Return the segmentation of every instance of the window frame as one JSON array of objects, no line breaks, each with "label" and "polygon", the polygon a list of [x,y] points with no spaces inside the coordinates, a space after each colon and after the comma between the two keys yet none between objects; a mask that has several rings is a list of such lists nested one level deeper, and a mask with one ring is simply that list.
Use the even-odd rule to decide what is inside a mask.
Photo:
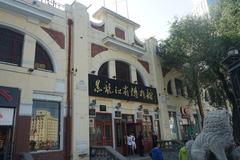
[{"label": "window frame", "polygon": [[[34,69],[37,70],[47,72],[54,73],[55,72],[54,65],[53,61],[48,51],[44,48],[42,44],[38,42],[36,42],[35,49],[34,65]],[[41,47],[41,48],[44,52],[45,56],[48,56],[46,57],[49,61],[51,66],[51,69],[46,69],[35,67],[36,61],[37,50],[37,46]]]},{"label": "window frame", "polygon": [[[51,150],[46,150],[30,151],[31,154],[37,154],[41,153],[56,152],[63,151],[64,139],[64,112],[63,99],[63,95],[56,95],[49,93],[47,93],[45,94],[40,91],[34,91],[33,96],[32,103],[35,100],[41,101],[45,101],[58,102],[59,104],[60,111],[59,112],[60,115],[59,120],[59,149]],[[30,130],[31,128],[31,122],[30,124]],[[30,140],[30,135],[29,137],[29,142]],[[32,113],[31,116],[32,118]],[[33,108],[33,105],[32,106]]]},{"label": "window frame", "polygon": [[[127,82],[131,82],[131,77],[132,79],[131,74],[130,64],[124,61],[119,60],[115,60],[115,64],[116,76],[116,80],[119,80]],[[126,73],[126,72],[127,71],[123,70],[122,70],[121,65],[127,65],[123,67],[129,66],[128,67],[127,70],[128,68],[128,74],[125,74],[126,75],[128,76],[123,76],[124,77],[128,77],[125,79],[120,78],[122,77],[122,76],[121,74],[119,79],[118,73],[120,73],[118,71]],[[117,65],[118,63],[119,65]],[[117,67],[119,66],[119,68]],[[130,79],[127,79],[128,78]]]},{"label": "window frame", "polygon": [[[180,138],[179,126],[178,121],[177,112],[176,111],[168,110],[168,114],[169,128],[171,132],[171,133],[170,133],[172,141],[173,140],[179,140]],[[172,133],[172,128],[171,130],[170,123],[172,117],[173,119],[173,125],[176,125],[176,139],[174,139]]]},{"label": "window frame", "polygon": [[[175,82],[176,94],[177,96],[181,96],[185,97],[185,95],[183,81],[179,79],[175,78]],[[180,94],[179,92],[180,89]]]},{"label": "window frame", "polygon": [[172,82],[172,80],[169,80],[167,84],[167,92],[169,95],[173,95]]},{"label": "window frame", "polygon": [[[98,74],[97,72],[98,76],[106,77],[109,78],[109,61],[107,61],[102,64],[101,65],[98,70]],[[102,69],[107,69],[106,73],[107,71],[107,75],[106,75],[101,74],[101,76],[99,72],[102,71],[104,71],[100,73],[102,73],[106,71]],[[102,68],[105,67],[107,68]]]},{"label": "window frame", "polygon": [[[19,52],[20,52],[19,59],[19,63],[17,60],[14,62],[9,62],[0,60],[0,63],[3,64],[11,65],[21,67],[23,59],[23,52],[25,40],[25,34],[19,31],[14,29],[14,28],[7,27],[0,25],[0,30],[3,29],[1,30],[5,30],[9,32],[8,34],[13,34],[10,36],[15,36],[11,38],[14,38],[10,40],[12,41],[11,42],[13,46],[13,41],[15,46],[17,42],[16,43],[17,39],[19,39],[19,41],[21,40],[21,42],[17,43],[21,45],[19,49],[20,49]],[[18,56],[16,55],[15,55],[16,57]],[[6,32],[5,34],[7,34]],[[16,38],[17,36],[18,38]],[[16,52],[15,50],[14,52]],[[12,58],[11,56],[10,58]]]}]

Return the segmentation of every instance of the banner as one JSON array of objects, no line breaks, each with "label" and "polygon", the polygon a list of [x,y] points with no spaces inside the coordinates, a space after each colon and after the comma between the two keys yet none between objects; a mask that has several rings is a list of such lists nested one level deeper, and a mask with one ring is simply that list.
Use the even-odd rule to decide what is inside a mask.
[{"label": "banner", "polygon": [[0,86],[0,106],[9,107],[17,107],[19,102],[20,94],[20,90],[16,88],[6,87]]},{"label": "banner", "polygon": [[12,108],[0,108],[0,126],[4,125],[5,126],[9,126],[13,125],[14,111],[14,109]]},{"label": "banner", "polygon": [[141,85],[131,84],[133,83],[123,81],[110,79],[105,77],[98,76],[89,74],[89,95],[92,96],[102,97],[118,99],[130,101],[144,102],[145,103],[158,104],[157,93],[156,89],[155,88],[147,87]]}]

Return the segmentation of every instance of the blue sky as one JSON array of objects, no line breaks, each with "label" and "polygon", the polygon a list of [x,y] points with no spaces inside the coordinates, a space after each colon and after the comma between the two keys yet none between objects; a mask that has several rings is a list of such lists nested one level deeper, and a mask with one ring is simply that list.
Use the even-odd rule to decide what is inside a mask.
[{"label": "blue sky", "polygon": [[[174,17],[181,17],[188,14],[192,13],[193,4],[193,0],[105,0],[105,7],[110,9],[116,12],[116,1],[117,3],[117,12],[123,16],[127,17],[127,12],[126,1],[128,5],[129,18],[135,22],[142,26],[136,31],[137,36],[141,39],[145,39],[153,36],[159,40],[164,39],[168,36],[168,30],[171,23],[174,19]],[[104,0],[76,0],[79,2],[87,6],[91,5],[92,6],[88,9],[90,16],[99,8],[104,5]],[[71,4],[74,0],[56,0],[63,4]]]}]

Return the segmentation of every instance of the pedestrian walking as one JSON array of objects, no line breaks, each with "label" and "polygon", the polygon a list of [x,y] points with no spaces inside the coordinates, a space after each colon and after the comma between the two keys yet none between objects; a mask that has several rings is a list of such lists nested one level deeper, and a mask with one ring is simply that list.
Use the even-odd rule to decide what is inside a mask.
[{"label": "pedestrian walking", "polygon": [[127,139],[128,151],[128,155],[131,155],[132,153],[132,136],[129,134],[128,133]]},{"label": "pedestrian walking", "polygon": [[154,148],[154,146],[157,146],[157,140],[158,138],[155,131],[154,133],[153,131],[152,136],[152,148]]},{"label": "pedestrian walking", "polygon": [[136,149],[136,143],[135,139],[136,141],[134,134],[132,133],[131,137],[132,135],[132,151],[134,155],[136,152],[135,153]]},{"label": "pedestrian walking", "polygon": [[179,155],[179,160],[188,160],[187,155],[187,151],[185,146],[184,146],[180,148]]},{"label": "pedestrian walking", "polygon": [[160,148],[161,147],[158,147],[157,145],[153,147],[149,155],[150,155],[151,159],[154,160],[163,160],[163,157],[162,152]]}]

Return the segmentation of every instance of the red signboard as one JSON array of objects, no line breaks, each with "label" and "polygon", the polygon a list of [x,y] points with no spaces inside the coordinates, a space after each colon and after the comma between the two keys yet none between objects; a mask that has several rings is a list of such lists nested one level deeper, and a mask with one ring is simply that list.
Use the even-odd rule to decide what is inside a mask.
[{"label": "red signboard", "polygon": [[14,107],[18,106],[20,95],[20,90],[16,88],[6,87],[0,86],[0,106],[5,107]]}]

